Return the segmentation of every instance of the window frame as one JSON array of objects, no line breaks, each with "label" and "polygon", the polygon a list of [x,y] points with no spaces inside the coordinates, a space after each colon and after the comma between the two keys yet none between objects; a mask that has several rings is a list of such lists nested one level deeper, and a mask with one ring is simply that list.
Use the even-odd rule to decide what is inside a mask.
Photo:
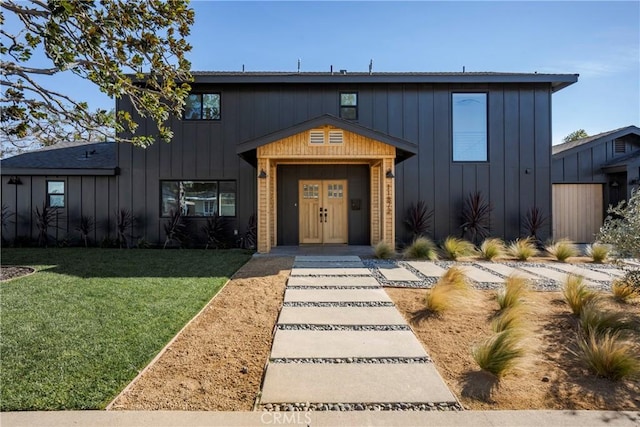
[{"label": "window frame", "polygon": [[[218,91],[212,91],[208,92],[192,92],[187,96],[198,95],[200,99],[200,118],[186,118],[186,104],[182,116],[182,120],[186,122],[203,122],[201,121],[210,122],[218,122],[222,120],[222,92]],[[203,118],[204,110],[204,95],[217,95],[219,100],[219,106],[218,118],[209,119],[207,118]]]},{"label": "window frame", "polygon": [[[359,119],[359,91],[340,91],[339,94],[338,105],[339,103],[339,117],[344,120],[355,121]],[[344,95],[355,95],[355,105],[351,105],[343,104],[342,97]],[[353,109],[355,112],[355,118],[347,118],[343,117],[343,109]]]},{"label": "window frame", "polygon": [[[238,187],[237,180],[225,180],[189,179],[161,179],[159,182],[159,191],[160,195],[159,200],[159,218],[170,218],[170,213],[165,214],[163,211],[163,183],[168,182],[168,183],[191,182],[216,184],[216,193],[217,213],[220,218],[237,218],[238,212]],[[221,208],[220,185],[222,183],[232,183],[235,185],[234,200],[234,215],[221,215]],[[213,217],[213,215],[183,215],[183,217],[191,219],[205,219]]]},{"label": "window frame", "polygon": [[[46,180],[46,195],[47,195],[46,199],[47,207],[58,209],[62,209],[66,208],[66,181],[58,179],[53,179],[51,180]],[[63,193],[54,193],[50,192],[49,187],[49,183],[62,183],[63,189]],[[51,196],[62,196],[62,206],[53,206],[51,203]]]},{"label": "window frame", "polygon": [[[467,90],[463,91],[452,91],[450,94],[450,123],[451,145],[451,161],[454,163],[490,163],[489,134],[489,124],[490,120],[489,115],[489,92],[485,90],[479,90],[475,91],[471,90]],[[456,160],[455,155],[455,145],[454,124],[455,120],[454,113],[454,99],[455,95],[485,95],[485,155],[484,160]]]}]

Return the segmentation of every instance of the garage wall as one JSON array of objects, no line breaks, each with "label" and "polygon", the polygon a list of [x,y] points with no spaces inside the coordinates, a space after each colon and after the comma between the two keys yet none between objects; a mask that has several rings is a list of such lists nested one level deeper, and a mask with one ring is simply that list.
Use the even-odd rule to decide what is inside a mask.
[{"label": "garage wall", "polygon": [[603,184],[553,184],[552,189],[553,211],[553,239],[567,238],[580,243],[592,243],[603,222]]}]

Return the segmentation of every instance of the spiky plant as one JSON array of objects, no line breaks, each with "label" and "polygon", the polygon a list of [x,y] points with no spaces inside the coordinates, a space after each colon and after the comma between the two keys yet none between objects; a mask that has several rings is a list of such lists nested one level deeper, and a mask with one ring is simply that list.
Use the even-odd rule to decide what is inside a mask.
[{"label": "spiky plant", "polygon": [[504,241],[498,238],[490,238],[483,241],[479,249],[479,253],[483,259],[490,261],[503,257],[506,253],[506,247]]},{"label": "spiky plant", "polygon": [[504,310],[508,308],[512,308],[520,305],[524,297],[528,291],[528,280],[522,277],[515,275],[511,275],[506,279],[504,288],[498,291],[497,296],[497,301],[501,310]]},{"label": "spiky plant", "polygon": [[4,244],[5,240],[5,234],[7,231],[9,224],[9,219],[16,214],[10,210],[9,206],[3,203],[1,207],[1,217],[0,215],[1,223],[1,229],[2,233],[0,233],[1,239]]},{"label": "spiky plant", "polygon": [[490,232],[490,217],[492,209],[490,204],[478,190],[469,194],[465,202],[462,213],[462,222],[461,226],[462,233],[462,237],[469,235],[471,240],[474,244],[478,244],[482,240],[489,236]]},{"label": "spiky plant", "polygon": [[380,241],[374,248],[374,256],[379,259],[390,259],[395,257],[395,251],[393,247],[388,242],[384,241]]},{"label": "spiky plant", "polygon": [[164,225],[164,229],[166,237],[163,247],[164,250],[170,242],[175,241],[181,248],[185,245],[188,239],[188,223],[182,215],[180,209],[174,210],[170,210],[170,217]]},{"label": "spiky plant", "polygon": [[483,342],[472,349],[472,356],[481,369],[490,373],[499,378],[503,376],[517,365],[518,360],[525,355],[525,351],[521,344],[522,338],[522,332],[516,329],[507,329],[502,332],[496,334]]},{"label": "spiky plant", "polygon": [[586,255],[590,257],[594,263],[601,263],[605,262],[608,258],[611,249],[610,245],[597,243],[592,244],[587,246],[586,251]]},{"label": "spiky plant", "polygon": [[623,313],[603,310],[598,303],[589,303],[584,306],[580,314],[580,324],[581,328],[584,333],[594,332],[596,334],[601,335],[607,332],[628,332],[634,329],[633,323],[629,321]]},{"label": "spiky plant", "polygon": [[438,257],[436,249],[436,245],[429,239],[425,237],[418,237],[404,250],[403,255],[405,258],[414,259],[419,259],[438,260]]},{"label": "spiky plant", "polygon": [[591,330],[588,334],[584,334],[578,339],[579,355],[593,373],[599,376],[611,379],[615,381],[630,377],[637,377],[640,373],[640,361],[637,355],[637,351],[631,343],[622,338],[619,332],[606,332],[600,335]]},{"label": "spiky plant", "polygon": [[404,223],[412,234],[412,239],[414,240],[419,237],[426,235],[431,227],[431,222],[434,212],[428,208],[426,202],[420,200],[414,206],[413,202],[407,212]]},{"label": "spiky plant", "polygon": [[538,255],[538,250],[534,241],[531,237],[526,237],[528,238],[517,239],[509,244],[507,251],[510,255],[517,259],[521,261],[526,261],[530,258],[534,256]]},{"label": "spiky plant", "polygon": [[86,249],[89,245],[89,237],[91,233],[95,230],[95,222],[92,216],[82,215],[80,218],[78,223],[75,229],[79,232],[82,240],[84,243]]},{"label": "spiky plant", "polygon": [[205,249],[211,248],[222,248],[226,247],[226,243],[228,231],[227,230],[227,222],[225,218],[219,216],[217,213],[207,219],[205,224],[201,227],[206,239],[206,244]]},{"label": "spiky plant", "polygon": [[492,330],[497,333],[503,332],[508,329],[515,329],[519,330],[523,328],[524,324],[524,319],[522,310],[518,307],[514,307],[502,311],[499,315],[495,317],[491,323]]},{"label": "spiky plant", "polygon": [[446,238],[442,244],[441,248],[446,258],[453,260],[457,260],[461,257],[473,255],[475,252],[475,248],[473,244],[469,241],[454,237],[451,236]]},{"label": "spiky plant", "polygon": [[569,258],[579,256],[580,252],[578,248],[575,243],[568,239],[561,239],[545,247],[545,250],[559,261],[564,263]]},{"label": "spiky plant", "polygon": [[523,218],[522,222],[522,226],[524,230],[526,236],[529,237],[538,245],[541,243],[539,236],[540,231],[546,223],[548,219],[542,212],[539,208],[534,206],[528,210]]},{"label": "spiky plant", "polygon": [[584,308],[586,306],[590,304],[596,304],[599,298],[598,294],[594,291],[587,288],[583,281],[583,277],[573,274],[569,274],[565,280],[562,292],[565,300],[571,309],[572,313],[579,316]]},{"label": "spiky plant", "polygon": [[134,217],[131,212],[127,209],[123,208],[116,212],[116,242],[119,248],[125,247],[129,249],[129,242],[127,237],[127,233],[133,226],[134,221]]},{"label": "spiky plant", "polygon": [[246,230],[242,238],[241,245],[243,249],[247,249],[254,250],[257,248],[257,226],[256,217],[253,213],[249,218]]},{"label": "spiky plant", "polygon": [[37,205],[34,211],[35,223],[38,233],[38,245],[40,246],[47,247],[49,238],[49,229],[57,227],[56,220],[57,212],[57,208],[47,206],[46,202],[43,202],[41,210]]}]

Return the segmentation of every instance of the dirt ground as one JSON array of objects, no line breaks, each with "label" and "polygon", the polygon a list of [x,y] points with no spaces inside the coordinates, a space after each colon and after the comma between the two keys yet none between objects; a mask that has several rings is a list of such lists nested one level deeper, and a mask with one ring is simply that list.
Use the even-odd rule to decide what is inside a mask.
[{"label": "dirt ground", "polygon": [[[473,346],[492,334],[490,323],[498,308],[494,291],[475,291],[456,307],[439,318],[421,316],[425,290],[389,288],[387,292],[410,324],[434,361],[442,377],[466,409],[489,410],[528,409],[577,409],[638,410],[640,406],[640,379],[616,382],[596,377],[588,372],[572,352],[576,341],[576,320],[564,302],[560,292],[530,292],[525,301],[526,322],[529,333],[526,345],[528,354],[519,369],[505,376],[498,384],[493,377],[478,370],[470,351]],[[605,303],[609,309],[628,312],[636,321],[640,319],[640,304],[624,305],[609,300]]]},{"label": "dirt ground", "polygon": [[146,410],[195,410],[250,411],[259,392],[264,368],[271,349],[272,333],[283,299],[285,284],[294,258],[265,257],[252,259],[236,273],[231,281],[206,308],[203,313],[190,324],[154,365],[153,365],[114,402],[111,409]]},{"label": "dirt ground", "polygon": [[4,267],[0,267],[0,281],[6,281],[33,273],[35,270],[30,267],[12,266],[6,267],[2,266]]}]

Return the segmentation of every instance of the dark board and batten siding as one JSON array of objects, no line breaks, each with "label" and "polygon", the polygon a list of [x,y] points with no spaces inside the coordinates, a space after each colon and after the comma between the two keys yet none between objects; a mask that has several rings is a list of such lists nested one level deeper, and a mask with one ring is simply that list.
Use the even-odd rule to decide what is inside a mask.
[{"label": "dark board and batten siding", "polygon": [[[146,213],[144,225],[147,239],[161,242],[164,238],[159,211],[159,180],[164,179],[237,179],[237,227],[242,233],[250,215],[256,212],[256,170],[236,155],[236,145],[325,114],[339,115],[339,92],[358,91],[358,124],[415,143],[419,153],[396,166],[396,231],[398,240],[406,241],[410,236],[403,224],[405,213],[412,203],[423,199],[434,211],[432,233],[437,240],[459,232],[460,217],[464,198],[471,192],[479,190],[489,198],[493,207],[491,226],[492,234],[510,239],[520,236],[522,215],[530,208],[537,205],[548,217],[551,212],[551,85],[547,83],[471,84],[379,83],[305,84],[249,83],[194,84],[194,91],[222,93],[222,119],[218,122],[191,122],[173,121],[174,140],[171,144],[158,143],[144,150],[120,144],[119,205],[141,214]],[[488,162],[452,163],[451,138],[451,92],[479,91],[488,93]],[[549,235],[550,225],[542,233],[543,238]],[[149,131],[142,123],[138,132]],[[124,101],[118,107],[130,110]]]}]

